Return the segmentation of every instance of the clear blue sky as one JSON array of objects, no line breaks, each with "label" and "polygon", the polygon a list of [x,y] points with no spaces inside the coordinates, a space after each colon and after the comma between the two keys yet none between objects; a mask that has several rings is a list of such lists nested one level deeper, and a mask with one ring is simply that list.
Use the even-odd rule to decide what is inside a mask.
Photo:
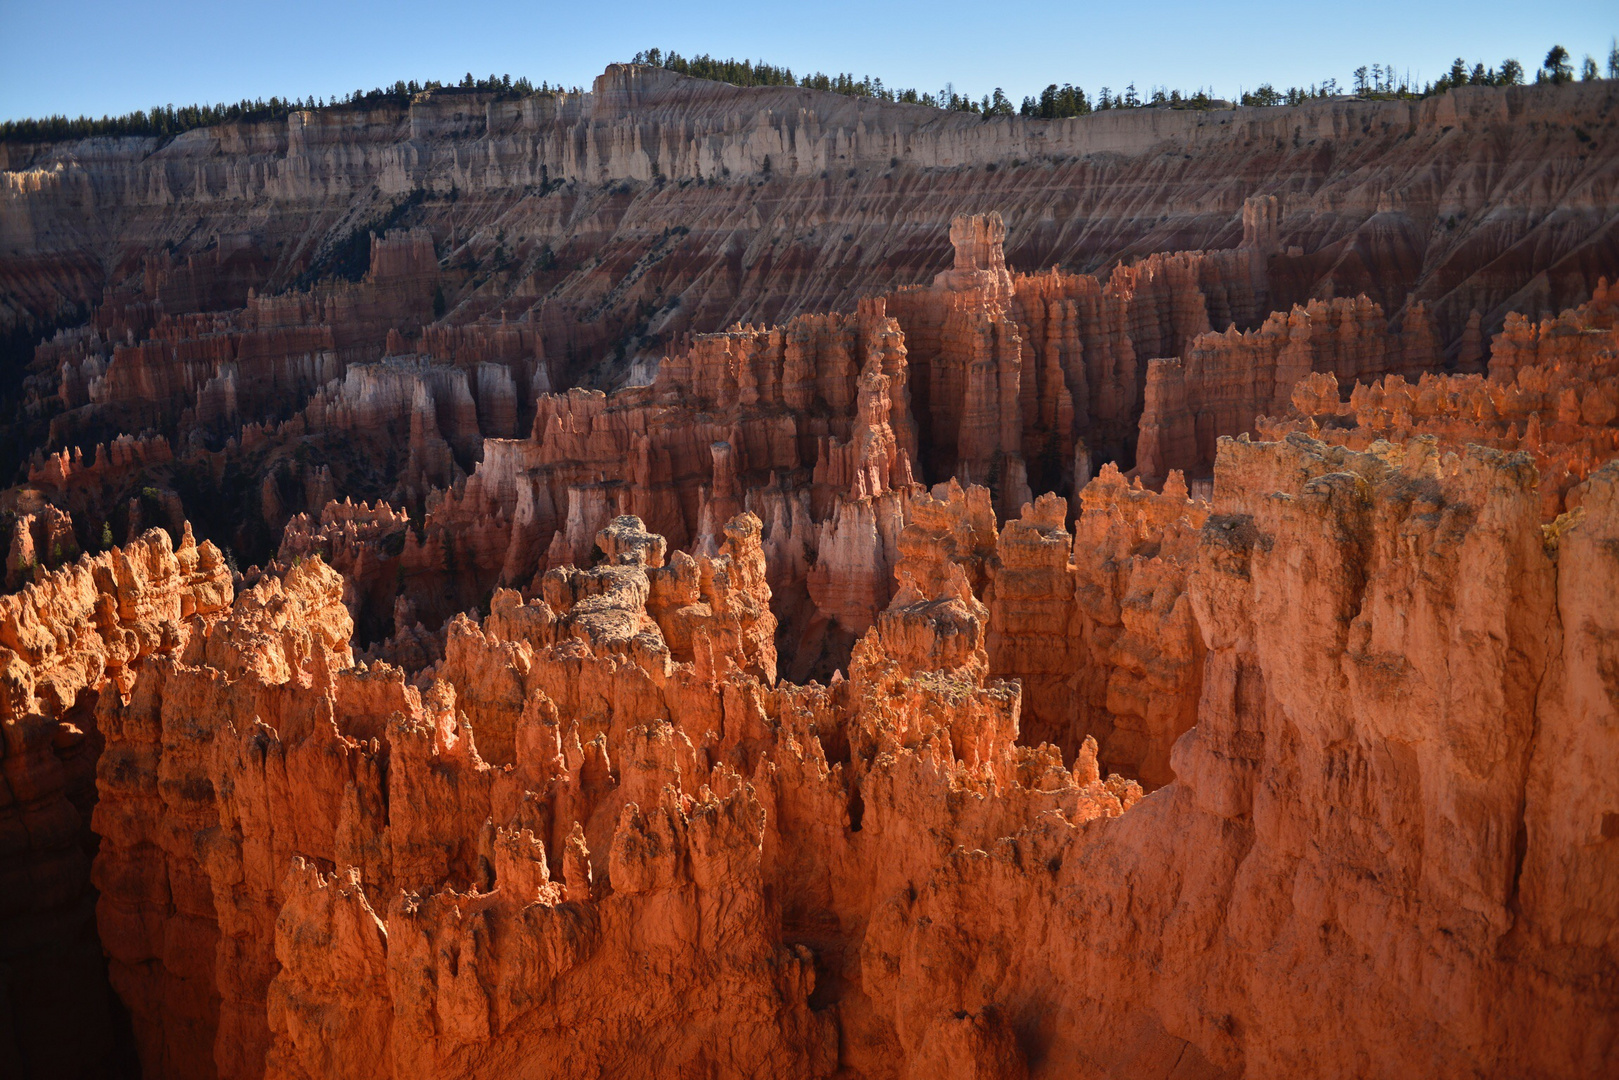
[{"label": "clear blue sky", "polygon": [[1279,88],[1335,78],[1346,85],[1354,67],[1376,61],[1432,79],[1457,55],[1494,64],[1514,56],[1532,73],[1550,46],[1561,42],[1578,60],[1589,51],[1604,67],[1611,37],[1619,30],[1619,6],[1611,0],[1412,2],[1210,4],[1165,0],[1153,4],[942,0],[926,3],[831,0],[814,6],[762,2],[507,2],[299,0],[201,3],[194,0],[0,0],[0,117],[122,113],[160,103],[222,102],[260,96],[328,96],[407,79],[453,81],[469,70],[586,87],[605,65],[649,46],[767,60],[793,69],[877,75],[889,86],[936,90],[947,81],[976,97],[1000,85],[1015,101],[1050,82],[1073,81],[1094,95],[1101,86],[1209,87],[1222,96],[1269,81]]}]

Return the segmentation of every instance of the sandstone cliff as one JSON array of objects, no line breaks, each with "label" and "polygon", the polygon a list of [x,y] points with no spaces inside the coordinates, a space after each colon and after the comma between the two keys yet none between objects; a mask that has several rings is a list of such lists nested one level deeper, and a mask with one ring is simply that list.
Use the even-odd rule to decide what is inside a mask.
[{"label": "sandstone cliff", "polygon": [[[1456,456],[1352,452],[1295,435],[1282,443],[1222,443],[1212,509],[1191,515],[1140,492],[1138,513],[1176,529],[1177,604],[1196,628],[1196,727],[1172,738],[1174,779],[1144,801],[1131,782],[1100,776],[1094,739],[1073,754],[1021,744],[1019,689],[985,678],[995,618],[969,584],[977,572],[1004,606],[1020,574],[1067,573],[1062,507],[1043,501],[989,546],[951,491],[904,549],[902,588],[831,687],[774,682],[762,528],[745,515],[727,527],[720,554],[687,561],[629,517],[599,531],[600,566],[550,570],[533,600],[502,591],[481,623],[458,618],[444,660],[415,673],[354,660],[341,579],[316,557],[258,582],[168,652],[139,657],[101,698],[101,928],[130,1001],[149,1070],[258,1076],[506,1074],[519,1059],[641,1073],[657,1061],[724,1076],[750,1072],[1159,1075],[1188,1060],[1205,1074],[1590,1074],[1611,1050],[1614,998],[1584,973],[1614,965],[1599,906],[1615,867],[1601,838],[1613,759],[1603,554],[1619,529],[1619,472],[1593,472],[1580,513],[1547,545],[1530,459],[1481,448]],[[1111,471],[1086,515],[1118,516],[1132,491]]]},{"label": "sandstone cliff", "polygon": [[123,549],[77,560],[0,601],[0,852],[0,986],[8,1006],[0,1016],[0,1064],[20,1076],[101,1076],[121,1060],[101,945],[95,932],[95,894],[90,886],[90,862],[105,831],[90,832],[92,810],[98,803],[97,765],[105,738],[103,696],[117,702],[147,658],[180,650],[230,602],[233,586],[218,552],[209,544],[195,545],[188,528],[178,551],[159,529]]},{"label": "sandstone cliff", "polygon": [[1599,138],[1614,84],[1458,91],[1427,101],[1003,122],[785,89],[740,90],[617,65],[586,95],[426,94],[406,108],[328,111],[146,140],[0,147],[0,323],[94,307],[34,350],[6,452],[32,456],[0,503],[10,594],[0,600],[0,1074],[100,1075],[132,1055],[148,1077],[503,1076],[1582,1076],[1603,1074],[1619,1042],[1617,610],[1619,343],[1615,336],[1613,147]]},{"label": "sandstone cliff", "polygon": [[1415,381],[1396,375],[1353,385],[1347,402],[1340,402],[1340,383],[1331,373],[1320,373],[1295,383],[1287,412],[1275,418],[1257,417],[1256,429],[1272,439],[1299,430],[1337,444],[1363,449],[1380,440],[1402,444],[1419,435],[1428,439],[1429,453],[1461,453],[1469,443],[1530,454],[1538,471],[1541,512],[1547,522],[1579,506],[1590,473],[1619,454],[1619,305],[1607,280],[1600,280],[1589,303],[1534,325],[1514,318],[1492,343],[1488,377],[1424,374]]},{"label": "sandstone cliff", "polygon": [[1173,468],[1201,478],[1212,475],[1216,440],[1251,430],[1256,416],[1285,407],[1296,382],[1312,373],[1329,373],[1341,382],[1371,381],[1385,375],[1416,377],[1443,365],[1430,315],[1421,302],[1411,305],[1400,333],[1390,332],[1377,305],[1362,296],[1350,300],[1312,301],[1285,314],[1277,311],[1253,332],[1203,333],[1188,344],[1183,359],[1154,360],[1148,364],[1134,471],[1156,487]]},{"label": "sandstone cliff", "polygon": [[[1492,333],[1511,310],[1538,317],[1580,301],[1581,281],[1612,266],[1613,148],[1583,141],[1575,133],[1602,130],[1612,84],[1503,88],[1466,87],[1420,102],[1341,102],[1217,112],[1121,110],[1060,121],[990,119],[796,89],[731,87],[615,64],[586,93],[500,101],[454,91],[428,95],[405,107],[294,113],[282,121],[195,130],[165,143],[136,138],[0,148],[0,323],[51,321],[137,279],[144,257],[174,281],[163,294],[212,311],[239,305],[248,285],[276,293],[372,228],[425,226],[454,271],[447,285],[453,321],[528,312],[550,355],[598,360],[641,337],[783,320],[807,311],[847,309],[861,292],[923,281],[945,253],[944,230],[953,215],[996,207],[1005,215],[1017,265],[1093,270],[1151,252],[1234,247],[1248,196],[1280,196],[1262,222],[1282,304],[1364,292],[1396,316],[1410,294],[1428,303],[1450,345],[1476,308]],[[215,273],[219,286],[179,288]]]}]

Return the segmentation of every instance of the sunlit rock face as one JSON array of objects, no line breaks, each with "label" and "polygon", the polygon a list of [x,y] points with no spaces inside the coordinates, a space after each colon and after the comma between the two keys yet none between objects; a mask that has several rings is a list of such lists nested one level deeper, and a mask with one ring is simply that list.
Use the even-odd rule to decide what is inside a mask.
[{"label": "sunlit rock face", "polygon": [[[12,321],[92,300],[90,319],[39,344],[13,427],[26,462],[0,500],[7,554],[0,643],[0,1074],[168,1077],[948,1077],[1593,1076],[1608,1072],[1619,1013],[1619,379],[1611,147],[1571,133],[1600,130],[1610,85],[1462,90],[1429,100],[1212,113],[1128,109],[1069,121],[991,120],[784,88],[744,90],[616,65],[585,95],[429,94],[402,108],[314,112],[149,141],[0,147],[0,316]],[[123,254],[100,259],[92,215]],[[1476,182],[1505,160],[1521,183]]]}]

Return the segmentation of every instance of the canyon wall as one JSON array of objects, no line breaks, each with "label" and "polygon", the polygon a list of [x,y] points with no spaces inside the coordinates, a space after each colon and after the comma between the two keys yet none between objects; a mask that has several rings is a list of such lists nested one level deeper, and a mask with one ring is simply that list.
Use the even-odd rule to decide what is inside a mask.
[{"label": "canyon wall", "polygon": [[424,94],[407,106],[321,111],[152,139],[0,146],[0,322],[61,328],[8,377],[18,484],[0,492],[8,594],[0,602],[0,1073],[193,1077],[687,1075],[1143,1077],[1601,1075],[1616,1052],[1619,972],[1619,655],[1619,355],[1612,83],[1454,91],[1431,99],[1212,112],[1132,110],[1055,122],[986,119],[786,88],[739,89],[616,65],[585,95]]},{"label": "canyon wall", "polygon": [[1401,332],[1390,331],[1379,306],[1362,296],[1352,299],[1316,300],[1285,313],[1275,311],[1257,330],[1241,331],[1233,324],[1225,333],[1202,333],[1186,345],[1183,359],[1158,359],[1147,364],[1134,471],[1157,486],[1173,468],[1200,477],[1212,475],[1217,439],[1250,430],[1256,416],[1285,407],[1295,383],[1313,372],[1329,373],[1341,382],[1372,381],[1386,374],[1415,377],[1444,365],[1428,308],[1419,302],[1409,308]]},{"label": "canyon wall", "polygon": [[1348,401],[1340,401],[1340,382],[1331,372],[1320,372],[1295,382],[1286,411],[1274,417],[1258,416],[1253,429],[1270,439],[1297,431],[1357,450],[1379,442],[1403,444],[1418,436],[1430,447],[1428,453],[1463,453],[1469,444],[1528,454],[1537,468],[1541,516],[1547,523],[1579,507],[1589,475],[1619,452],[1619,293],[1601,278],[1589,303],[1537,324],[1513,318],[1491,344],[1488,376],[1425,374],[1412,380],[1397,374],[1351,386]]},{"label": "canyon wall", "polygon": [[[1611,546],[1619,536],[1619,470],[1592,472],[1578,518],[1547,542],[1529,457],[1482,448],[1443,458],[1408,447],[1362,453],[1295,435],[1275,443],[1222,442],[1212,506],[1185,521],[1176,560],[1200,658],[1193,729],[1167,733],[1175,779],[1151,793],[1098,769],[1095,739],[1072,755],[1023,742],[1021,688],[986,677],[1009,567],[1034,574],[1033,543],[1065,562],[1061,506],[1043,501],[998,541],[987,605],[970,584],[990,548],[943,525],[966,500],[948,490],[906,550],[902,587],[831,686],[776,680],[762,524],[745,513],[727,524],[715,555],[685,556],[627,516],[597,533],[598,566],[549,570],[532,600],[505,590],[482,620],[456,619],[442,660],[414,672],[354,657],[341,577],[316,557],[212,601],[167,647],[134,657],[98,699],[100,924],[149,1075],[550,1075],[560,1064],[625,1073],[945,1075],[1593,1075],[1613,1050],[1612,933],[1614,768]],[[1087,513],[1118,517],[1131,491],[1111,472]]]},{"label": "canyon wall", "polygon": [[172,261],[215,260],[230,287],[165,291],[210,311],[239,304],[247,286],[278,292],[308,273],[330,272],[356,237],[403,225],[428,228],[447,268],[451,321],[526,316],[573,375],[610,356],[650,355],[682,333],[850,307],[862,291],[925,281],[945,254],[944,229],[954,214],[999,208],[1006,220],[1015,265],[1090,271],[1153,252],[1234,247],[1245,198],[1278,197],[1266,226],[1279,305],[1364,292],[1397,319],[1409,297],[1426,302],[1451,349],[1476,308],[1492,332],[1511,310],[1538,317],[1583,300],[1591,278],[1613,264],[1614,158],[1608,130],[1613,84],[1504,88],[1465,87],[1419,102],[1340,101],[1228,111],[1116,110],[1057,122],[979,117],[790,88],[737,88],[616,64],[584,95],[536,95],[516,102],[445,90],[404,105],[294,113],[284,120],[204,128],[167,140],[129,138],[0,147],[0,322],[44,326],[144,276],[186,277]]},{"label": "canyon wall", "polygon": [[[952,222],[953,268],[936,276],[931,288],[907,287],[889,295],[888,302],[904,332],[913,373],[913,407],[926,451],[919,463],[931,477],[986,482],[995,493],[1002,517],[1014,516],[1033,490],[1076,491],[1092,475],[1094,462],[1131,458],[1136,452],[1136,430],[1151,383],[1148,357],[1177,355],[1192,348],[1213,323],[1246,327],[1258,324],[1270,304],[1262,233],[1250,224],[1236,250],[1158,254],[1115,268],[1107,277],[1059,271],[1012,275],[1004,263],[1005,224],[999,213],[958,217]],[[1256,197],[1247,210],[1274,206],[1274,198]]]},{"label": "canyon wall", "polygon": [[[363,561],[312,535],[332,515],[312,502],[281,544],[282,558],[319,551],[352,577],[365,561],[353,613],[371,641],[394,603],[390,582],[411,610],[394,612],[395,631],[419,618],[432,627],[501,586],[520,586],[550,566],[589,562],[595,531],[614,514],[635,514],[680,550],[711,551],[723,520],[743,507],[759,514],[773,559],[771,582],[786,668],[801,676],[839,666],[891,597],[903,529],[925,473],[988,486],[995,517],[1013,519],[1032,496],[1031,482],[1069,496],[1090,479],[1092,446],[1122,438],[1140,399],[1140,355],[1186,346],[1215,313],[1252,322],[1266,292],[1255,249],[1158,257],[1115,270],[1105,284],[1091,275],[1012,275],[1005,267],[999,215],[960,216],[953,227],[957,263],[930,286],[862,300],[853,316],[801,316],[775,329],[746,326],[692,338],[686,349],[664,358],[652,383],[603,395],[584,391],[539,396],[529,438],[477,440],[469,402],[460,428],[412,420],[406,444],[402,412],[390,430],[410,455],[393,466],[400,485],[384,496],[424,510],[422,529],[371,535]],[[323,391],[299,419],[251,435],[253,445],[295,442],[324,429],[346,440],[344,455],[356,454],[389,432],[328,405]],[[417,378],[453,376],[456,368],[410,368]],[[482,456],[469,478],[456,465]],[[362,371],[351,367],[343,395]]]},{"label": "canyon wall", "polygon": [[[101,1076],[131,1055],[118,1039],[117,1004],[110,995],[89,870],[107,830],[90,828],[98,799],[97,767],[108,732],[103,723],[111,703],[120,703],[145,658],[175,652],[231,602],[232,586],[219,552],[209,543],[197,546],[187,527],[178,550],[160,529],[121,550],[81,558],[0,601],[0,852],[0,991],[7,1007],[0,1011],[0,1064],[10,1076]],[[151,916],[159,920],[167,911],[160,906]],[[151,796],[151,788],[130,793]]]}]

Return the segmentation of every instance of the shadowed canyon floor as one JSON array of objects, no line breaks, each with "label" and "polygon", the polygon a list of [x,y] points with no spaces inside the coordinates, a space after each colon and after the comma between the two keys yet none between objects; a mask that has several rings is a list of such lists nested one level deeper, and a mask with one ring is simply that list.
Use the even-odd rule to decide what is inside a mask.
[{"label": "shadowed canyon floor", "polygon": [[792,89],[739,89],[616,65],[585,95],[425,94],[406,109],[307,114],[176,137],[0,147],[0,314],[41,334],[6,400],[20,471],[0,499],[9,545],[0,624],[0,1071],[39,1076],[258,1077],[1587,1077],[1611,1071],[1619,1040],[1619,294],[1617,84],[1465,89],[1425,100],[1205,112],[1148,110],[1059,121],[986,120]]}]

